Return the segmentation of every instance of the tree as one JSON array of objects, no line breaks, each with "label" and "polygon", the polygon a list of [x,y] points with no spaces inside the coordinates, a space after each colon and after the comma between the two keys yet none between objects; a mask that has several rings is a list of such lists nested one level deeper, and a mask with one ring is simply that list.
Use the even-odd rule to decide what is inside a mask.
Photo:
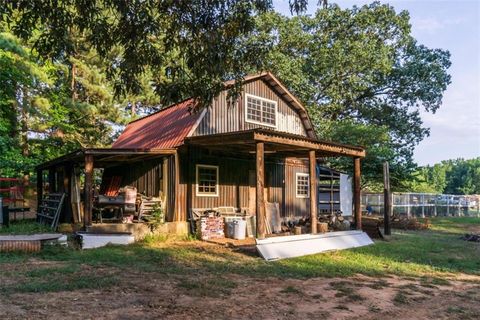
[{"label": "tree", "polygon": [[480,194],[480,158],[476,158],[468,160],[460,159],[443,161],[432,166],[427,166],[421,167],[415,172],[414,179],[408,183],[409,189],[415,192],[426,192],[452,194]]},{"label": "tree", "polygon": [[0,169],[0,175],[10,175],[14,173],[27,173],[34,162],[31,157],[31,151],[28,141],[28,134],[36,130],[42,121],[42,113],[36,111],[44,109],[48,102],[43,96],[45,88],[49,83],[48,70],[50,66],[38,64],[34,57],[13,36],[6,33],[0,33],[0,134],[0,161],[2,165]]},{"label": "tree", "polygon": [[[68,152],[80,147],[108,146],[114,139],[113,125],[124,123],[123,107],[113,97],[113,86],[106,80],[106,76],[99,59],[93,50],[89,49],[78,51],[77,58],[71,58],[77,68],[73,80],[70,70],[71,64],[54,63],[40,60],[35,51],[6,31],[0,34],[0,158],[1,164],[0,175],[16,176],[21,173],[30,174],[36,164]],[[76,85],[73,91],[71,84]]]},{"label": "tree", "polygon": [[[450,64],[448,51],[428,48],[416,42],[410,33],[409,14],[404,11],[397,14],[392,6],[376,3],[344,10],[336,5],[329,5],[327,9],[321,9],[313,16],[300,16],[288,18],[276,13],[267,13],[257,18],[257,30],[252,41],[271,44],[273,49],[268,53],[264,65],[271,70],[307,105],[318,134],[321,138],[366,146],[369,157],[364,163],[364,173],[372,185],[381,181],[382,161],[389,161],[394,188],[400,188],[402,183],[415,168],[412,158],[414,148],[430,131],[421,124],[420,109],[433,113],[440,107],[443,94],[450,80],[447,70]],[[351,170],[351,162],[331,161],[341,169]]]},{"label": "tree", "polygon": [[[195,96],[202,102],[208,102],[223,89],[223,81],[231,78],[239,80],[245,75],[245,65],[258,66],[267,50],[262,43],[254,43],[247,41],[255,26],[254,15],[272,9],[272,1],[246,0],[178,1],[144,0],[115,1],[109,0],[84,1],[80,0],[36,1],[22,0],[6,0],[0,8],[0,17],[11,24],[16,35],[24,39],[34,38],[34,48],[42,55],[58,61],[76,55],[75,33],[83,34],[86,43],[90,44],[102,57],[108,57],[113,51],[117,50],[116,58],[107,60],[110,79],[114,79],[116,92],[127,92],[140,93],[142,87],[140,79],[142,75],[151,74],[154,87],[164,103],[175,102],[187,96]],[[291,10],[297,12],[304,11],[308,0],[290,0]]]}]

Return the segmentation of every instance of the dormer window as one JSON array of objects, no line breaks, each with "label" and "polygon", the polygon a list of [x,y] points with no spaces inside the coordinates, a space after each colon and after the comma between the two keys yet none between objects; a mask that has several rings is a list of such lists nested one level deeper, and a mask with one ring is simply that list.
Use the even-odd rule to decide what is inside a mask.
[{"label": "dormer window", "polygon": [[253,123],[276,128],[277,124],[277,102],[263,98],[257,96],[246,94],[245,113],[245,122]]}]

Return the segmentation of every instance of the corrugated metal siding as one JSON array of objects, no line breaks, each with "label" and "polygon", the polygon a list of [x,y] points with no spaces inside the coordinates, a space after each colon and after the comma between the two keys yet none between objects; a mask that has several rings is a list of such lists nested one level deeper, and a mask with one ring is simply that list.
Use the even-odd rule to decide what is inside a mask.
[{"label": "corrugated metal siding", "polygon": [[299,114],[282,99],[262,80],[258,80],[244,84],[241,96],[237,101],[231,104],[227,102],[227,91],[223,91],[212,103],[193,135],[204,135],[229,132],[232,132],[257,128],[262,128],[273,129],[269,127],[256,124],[245,122],[245,94],[250,94],[272,100],[277,102],[278,114],[277,121],[278,121],[276,130],[299,135],[307,136],[305,129]]},{"label": "corrugated metal siding", "polygon": [[306,217],[310,215],[310,203],[309,198],[296,198],[296,173],[309,173],[308,161],[304,161],[291,159],[287,159],[285,169],[285,181],[289,181],[285,185],[285,194],[286,196],[284,217],[288,219],[297,219],[302,217]]},{"label": "corrugated metal siding", "polygon": [[[243,210],[247,210],[249,206],[249,187],[255,188],[255,185],[249,186],[249,171],[255,170],[255,166],[254,159],[238,159],[226,156],[214,156],[205,154],[192,148],[189,160],[186,164],[189,177],[188,191],[189,196],[188,205],[189,208],[210,208],[222,206],[232,206]],[[270,202],[278,202],[282,217],[289,219],[298,219],[304,217],[309,216],[309,198],[296,198],[295,182],[296,176],[296,172],[308,173],[308,164],[304,161],[294,161],[290,160],[286,163],[280,159],[267,159],[265,165],[266,178],[266,199]],[[215,197],[196,196],[196,164],[215,165],[219,167],[219,195]]]},{"label": "corrugated metal siding", "polygon": [[[248,208],[248,192],[249,188],[248,171],[253,169],[253,160],[244,160],[225,157],[214,157],[200,154],[199,152],[192,152],[188,167],[190,180],[191,182],[188,187],[188,191],[191,196],[191,208],[210,208],[222,206],[231,206],[244,209]],[[196,196],[196,164],[214,165],[219,166],[219,195],[215,197]]]}]

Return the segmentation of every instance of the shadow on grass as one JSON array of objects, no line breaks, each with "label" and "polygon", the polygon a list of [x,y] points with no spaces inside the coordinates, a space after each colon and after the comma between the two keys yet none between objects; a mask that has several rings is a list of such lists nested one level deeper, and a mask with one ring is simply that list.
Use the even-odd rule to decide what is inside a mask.
[{"label": "shadow on grass", "polygon": [[[201,291],[210,291],[210,282],[216,277],[228,277],[231,273],[252,278],[276,277],[284,278],[340,277],[362,274],[372,276],[387,276],[391,274],[416,277],[429,276],[441,276],[441,272],[463,273],[480,275],[480,247],[478,243],[470,243],[458,239],[458,234],[452,234],[441,231],[395,231],[391,241],[380,241],[372,246],[269,262],[214,245],[207,245],[194,241],[166,244],[157,247],[154,243],[142,243],[126,246],[109,246],[101,248],[81,251],[60,247],[48,247],[36,254],[9,253],[0,255],[0,268],[2,263],[11,263],[15,266],[27,265],[10,276],[19,278],[3,286],[1,292],[7,293],[22,292],[45,292],[77,289],[102,288],[115,285],[120,274],[131,273],[146,274],[183,281],[181,287],[187,288],[191,285]],[[29,265],[32,259],[52,262],[55,266]],[[190,283],[199,273],[206,277],[205,282]]]}]

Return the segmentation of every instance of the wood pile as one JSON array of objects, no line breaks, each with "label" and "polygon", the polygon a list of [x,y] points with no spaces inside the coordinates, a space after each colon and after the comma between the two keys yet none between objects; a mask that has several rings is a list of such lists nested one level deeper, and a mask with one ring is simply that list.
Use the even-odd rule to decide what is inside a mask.
[{"label": "wood pile", "polygon": [[466,234],[459,239],[461,239],[465,241],[476,242],[480,242],[480,234]]},{"label": "wood pile", "polygon": [[424,223],[419,221],[419,220],[415,218],[399,217],[393,217],[392,221],[391,222],[391,227],[396,229],[411,230],[425,230],[430,228],[431,224],[429,219],[425,219]]},{"label": "wood pile", "polygon": [[219,216],[205,216],[197,220],[197,236],[202,240],[206,240],[223,238],[225,237],[224,230],[224,221],[223,217]]},{"label": "wood pile", "polygon": [[362,230],[367,233],[370,238],[372,238],[383,239],[384,237],[380,229],[380,228],[383,224],[383,220],[379,219],[380,218],[369,217],[365,217],[363,218],[362,219]]}]

